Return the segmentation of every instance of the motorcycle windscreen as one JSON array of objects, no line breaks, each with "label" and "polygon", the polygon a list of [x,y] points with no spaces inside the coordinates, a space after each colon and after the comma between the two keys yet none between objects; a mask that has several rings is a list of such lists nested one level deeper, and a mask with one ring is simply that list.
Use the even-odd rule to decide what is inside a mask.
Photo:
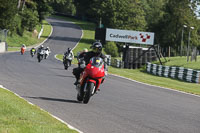
[{"label": "motorcycle windscreen", "polygon": [[105,76],[104,67],[104,63],[102,58],[98,57],[93,57],[92,59],[91,57],[90,63],[87,65],[85,70],[86,70],[88,75],[93,78],[100,78]]},{"label": "motorcycle windscreen", "polygon": [[103,66],[103,59],[99,57],[95,57],[91,58],[91,60],[92,64],[90,65],[100,68]]}]

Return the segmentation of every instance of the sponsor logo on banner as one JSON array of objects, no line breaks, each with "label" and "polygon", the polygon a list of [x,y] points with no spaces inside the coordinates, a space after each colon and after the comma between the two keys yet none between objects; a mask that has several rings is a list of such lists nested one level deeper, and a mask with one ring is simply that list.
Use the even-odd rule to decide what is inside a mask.
[{"label": "sponsor logo on banner", "polygon": [[150,32],[143,32],[137,31],[123,30],[111,29],[107,28],[106,31],[106,41],[124,42],[130,43],[145,44],[153,45],[154,43],[154,33]]}]

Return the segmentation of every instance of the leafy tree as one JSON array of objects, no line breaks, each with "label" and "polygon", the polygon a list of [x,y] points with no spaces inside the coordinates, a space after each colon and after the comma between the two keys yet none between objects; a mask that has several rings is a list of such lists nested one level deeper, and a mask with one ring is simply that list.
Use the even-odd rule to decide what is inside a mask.
[{"label": "leafy tree", "polygon": [[35,11],[30,10],[32,9],[26,8],[21,15],[22,17],[22,22],[23,28],[24,28],[29,31],[33,31],[36,26],[37,25],[39,21],[38,13],[39,12]]},{"label": "leafy tree", "polygon": [[48,16],[52,13],[52,9],[49,5],[47,0],[32,0],[37,3],[37,9],[39,17],[39,21],[41,24],[42,20],[44,20],[46,16]]},{"label": "leafy tree", "polygon": [[118,49],[115,43],[113,42],[107,42],[105,46],[104,52],[105,50],[105,52],[113,57],[117,57],[118,55]]},{"label": "leafy tree", "polygon": [[13,28],[14,24],[14,22],[13,24],[16,15],[17,13],[17,6],[18,2],[15,0],[0,0],[0,4],[1,2],[0,7],[0,28],[3,29],[9,29],[12,33],[15,29]]},{"label": "leafy tree", "polygon": [[124,29],[143,30],[146,28],[145,14],[142,8],[141,9],[142,6],[139,0],[101,0],[103,1],[94,0],[94,1],[91,8],[90,7],[91,11],[90,12],[91,16],[95,17],[96,20],[100,20],[100,18],[102,19],[102,23],[107,27],[113,28]]},{"label": "leafy tree", "polygon": [[74,0],[74,3],[76,7],[76,16],[81,17],[83,18],[81,19],[84,19],[88,17],[90,17],[90,11],[89,13],[90,9],[91,7],[92,9],[92,5],[94,1],[95,0]]},{"label": "leafy tree", "polygon": [[[175,48],[177,48],[179,45],[180,47],[181,39],[181,34],[183,27],[184,23],[185,24],[189,27],[193,26],[194,27],[198,27],[197,24],[197,20],[194,12],[195,4],[190,2],[189,0],[180,0],[182,1],[176,0],[169,0],[167,4],[166,3],[165,13],[162,21],[159,22],[162,23],[163,23],[163,27],[160,32],[161,33],[160,40],[164,46],[171,46]],[[192,39],[193,37],[192,41],[196,37],[194,37],[195,35],[193,34]],[[194,32],[195,33],[197,29],[195,28]],[[188,30],[187,33],[189,32]],[[185,40],[187,40],[186,38]],[[186,37],[187,39],[187,36]]]},{"label": "leafy tree", "polygon": [[164,8],[168,0],[142,0],[142,6],[146,14],[145,17],[147,24],[147,30],[149,31],[156,32],[158,29],[157,25],[159,25],[160,20],[163,19],[163,16],[165,12],[164,13]]},{"label": "leafy tree", "polygon": [[76,8],[73,2],[73,0],[65,0],[67,1],[58,2],[60,3],[54,2],[52,2],[51,6],[53,7],[54,11],[61,13],[64,13],[65,14],[74,16],[76,13]]}]

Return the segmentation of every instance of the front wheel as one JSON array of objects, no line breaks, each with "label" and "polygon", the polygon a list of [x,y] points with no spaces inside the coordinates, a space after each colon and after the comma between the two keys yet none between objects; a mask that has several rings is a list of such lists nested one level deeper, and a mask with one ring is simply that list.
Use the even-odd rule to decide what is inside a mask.
[{"label": "front wheel", "polygon": [[78,91],[77,95],[77,99],[79,102],[83,101],[83,97],[84,93],[83,92],[83,88],[82,90],[80,85],[79,83],[76,87],[77,91]]},{"label": "front wheel", "polygon": [[92,97],[92,92],[94,87],[94,83],[90,82],[88,82],[86,88],[86,90],[84,94],[83,103],[87,104],[89,102],[91,95]]},{"label": "front wheel", "polygon": [[44,57],[44,59],[47,59],[47,54],[45,54]]},{"label": "front wheel", "polygon": [[79,102],[83,101],[83,96],[82,96],[79,94],[77,94],[77,99]]},{"label": "front wheel", "polygon": [[65,60],[64,65],[65,69],[67,70],[70,64],[68,60]]},{"label": "front wheel", "polygon": [[41,57],[42,56],[38,55],[38,62],[42,61],[41,60]]}]

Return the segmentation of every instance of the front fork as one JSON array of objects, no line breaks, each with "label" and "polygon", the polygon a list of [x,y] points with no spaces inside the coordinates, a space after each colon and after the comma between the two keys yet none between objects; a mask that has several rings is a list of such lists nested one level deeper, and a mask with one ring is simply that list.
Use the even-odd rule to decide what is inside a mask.
[{"label": "front fork", "polygon": [[[86,82],[83,87],[83,89],[79,83],[76,87],[76,91],[77,90],[79,95],[82,95],[81,92],[84,93],[82,94],[86,93],[87,89],[87,83],[89,82]],[[94,87],[92,89],[92,95],[94,95],[95,91],[96,84],[95,81],[93,81],[94,85]],[[81,90],[82,88],[82,92]]]}]

